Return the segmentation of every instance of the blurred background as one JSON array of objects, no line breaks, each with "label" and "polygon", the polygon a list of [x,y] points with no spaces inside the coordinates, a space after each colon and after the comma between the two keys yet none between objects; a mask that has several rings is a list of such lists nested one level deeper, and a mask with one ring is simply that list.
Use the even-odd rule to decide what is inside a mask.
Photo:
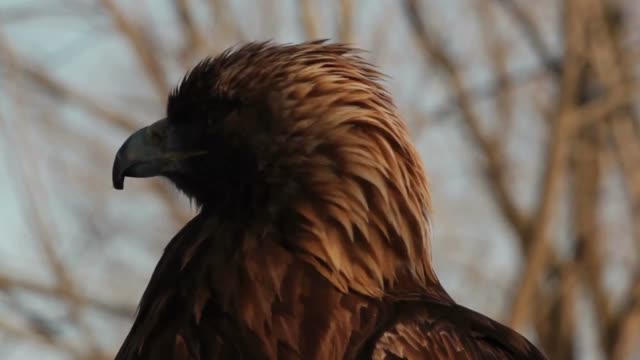
[{"label": "blurred background", "polygon": [[638,114],[638,68],[640,57],[640,7],[635,0],[410,0],[254,1],[232,0],[121,1],[105,0],[0,0],[0,359],[112,359],[131,324],[135,308],[164,246],[196,210],[162,179],[130,180],[124,192],[111,189],[111,166],[116,149],[132,131],[164,116],[166,94],[192,64],[239,42],[272,39],[282,43],[324,38],[351,43],[369,52],[365,55],[391,77],[387,81],[426,164],[435,206],[433,250],[435,267],[446,289],[459,302],[519,329],[554,359],[640,359],[640,122]]}]

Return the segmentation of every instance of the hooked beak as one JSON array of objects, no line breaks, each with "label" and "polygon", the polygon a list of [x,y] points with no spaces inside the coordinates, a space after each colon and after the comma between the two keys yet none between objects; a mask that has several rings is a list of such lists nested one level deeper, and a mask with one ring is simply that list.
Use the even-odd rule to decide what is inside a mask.
[{"label": "hooked beak", "polygon": [[123,189],[124,177],[135,177],[140,178],[151,177],[165,174],[172,171],[177,171],[179,165],[179,161],[189,157],[206,153],[205,151],[184,151],[168,149],[167,140],[169,128],[167,119],[162,119],[133,133],[124,143],[117,152],[113,165],[112,178],[114,188],[119,190]]}]

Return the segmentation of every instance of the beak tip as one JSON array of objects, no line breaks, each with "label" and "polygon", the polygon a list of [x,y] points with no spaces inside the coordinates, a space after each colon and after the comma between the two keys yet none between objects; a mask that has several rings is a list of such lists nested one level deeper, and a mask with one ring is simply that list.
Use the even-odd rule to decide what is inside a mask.
[{"label": "beak tip", "polygon": [[122,190],[123,188],[124,182],[124,178],[125,177],[114,174],[113,179],[113,185],[114,189],[118,190]]},{"label": "beak tip", "polygon": [[123,188],[125,175],[122,168],[120,158],[120,154],[118,153],[114,162],[112,172],[112,184],[115,190],[122,190]]}]

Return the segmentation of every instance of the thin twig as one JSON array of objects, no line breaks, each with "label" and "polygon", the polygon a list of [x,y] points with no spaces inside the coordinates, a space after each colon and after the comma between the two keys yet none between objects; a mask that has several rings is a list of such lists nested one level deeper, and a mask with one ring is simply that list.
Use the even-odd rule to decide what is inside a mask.
[{"label": "thin twig", "polygon": [[339,0],[340,8],[338,39],[342,42],[349,43],[353,42],[354,5],[353,2],[355,0]]},{"label": "thin twig", "polygon": [[183,52],[186,59],[188,59],[194,54],[204,47],[206,43],[205,38],[195,22],[191,13],[190,2],[189,0],[176,0],[174,4],[176,11],[186,42]]},{"label": "thin twig", "polygon": [[[0,274],[0,289],[11,289],[25,291],[53,298],[61,299],[65,301],[69,300],[70,293],[57,287],[53,287],[37,283],[26,279],[22,279]],[[75,293],[75,298],[80,306],[91,308],[108,314],[127,319],[131,318],[135,312],[135,305],[116,304],[99,298],[93,297],[79,293]]]},{"label": "thin twig", "polygon": [[610,337],[614,340],[611,345],[610,356],[612,360],[621,360],[628,359],[634,346],[637,348],[638,344],[638,334],[640,331],[640,275],[636,275],[636,278],[629,291],[629,296],[612,321],[611,332]]},{"label": "thin twig", "polygon": [[[29,80],[36,84],[50,96],[56,99],[63,99],[68,101],[98,118],[106,120],[108,123],[116,126],[129,133],[141,127],[134,119],[128,116],[110,109],[96,100],[56,79],[46,72],[38,68],[19,56],[15,54],[11,56],[15,57],[14,65],[15,71],[21,74]],[[150,188],[162,198],[168,205],[173,218],[177,224],[182,224],[186,222],[189,216],[179,207],[175,205],[176,194],[165,185],[155,181],[150,183]]]},{"label": "thin twig", "polygon": [[455,65],[443,48],[432,39],[429,35],[415,0],[405,0],[405,12],[425,56],[439,66],[446,75],[456,97],[458,107],[475,143],[483,152],[487,160],[486,173],[490,187],[505,217],[518,233],[526,233],[528,221],[525,216],[516,205],[509,191],[505,171],[505,159],[501,148],[497,147],[497,142],[486,136],[480,128],[481,121],[472,107],[472,101],[465,89],[460,73]]},{"label": "thin twig", "polygon": [[576,310],[578,286],[578,265],[570,261],[562,264],[560,271],[560,277],[558,286],[558,290],[554,296],[556,297],[552,303],[551,313],[542,320],[547,322],[548,328],[541,342],[545,345],[546,356],[550,359],[575,359],[575,346],[576,318],[577,312]]},{"label": "thin twig", "polygon": [[107,120],[109,123],[119,127],[126,131],[133,131],[140,126],[130,117],[112,110],[98,102],[98,101],[52,77],[49,73],[29,63],[24,59],[17,57],[16,66],[16,70],[28,79],[39,86],[47,94],[53,98],[69,101],[75,105],[99,118]]},{"label": "thin twig", "polygon": [[[573,179],[574,183],[573,190],[575,246],[575,257],[582,269],[582,275],[593,296],[595,315],[601,329],[605,329],[609,322],[610,310],[610,299],[602,280],[603,269],[602,248],[603,241],[598,216],[598,209],[601,204],[600,191],[602,184],[603,171],[601,157],[601,149],[602,145],[601,134],[605,123],[596,123],[589,127],[584,127],[579,133],[572,151],[573,166],[574,174]],[[607,341],[601,333],[602,347],[606,347]]]},{"label": "thin twig", "polygon": [[[31,145],[29,137],[26,133],[27,129],[23,126],[24,122],[18,122],[16,126],[2,118],[0,120],[5,130],[5,140],[15,151],[15,163],[21,165],[16,167],[14,174],[22,183],[23,195],[27,212],[25,218],[30,219],[36,232],[36,236],[46,260],[57,281],[57,286],[69,301],[69,312],[92,348],[98,351],[99,347],[97,339],[91,327],[79,312],[74,280],[58,251],[58,247],[55,242],[59,235],[59,230],[54,222],[49,221],[45,214],[52,212],[47,200],[49,196],[42,182],[43,177],[39,172],[39,159],[32,154],[31,149],[37,148]],[[4,33],[0,32],[0,51],[4,54],[8,64],[12,69],[16,67],[16,60],[11,49],[5,40]],[[18,118],[26,118],[23,110],[25,106],[23,93],[19,91],[21,87],[13,87],[14,92],[13,98]],[[26,164],[31,164],[31,173],[27,169]]]},{"label": "thin twig", "polygon": [[212,24],[215,26],[211,29],[211,33],[223,39],[230,39],[234,42],[246,41],[248,37],[245,33],[242,27],[242,22],[232,20],[235,18],[232,13],[232,8],[228,1],[229,0],[209,0],[208,3],[212,20],[213,18]]},{"label": "thin twig", "polygon": [[297,5],[299,16],[299,20],[305,39],[313,40],[318,38],[318,26],[316,21],[317,13],[313,8],[314,1],[309,0],[300,0]]},{"label": "thin twig", "polygon": [[535,24],[535,22],[528,12],[524,9],[516,2],[512,0],[495,0],[513,18],[516,25],[520,27],[526,39],[538,57],[541,64],[549,71],[556,74],[559,74],[560,68],[560,63],[553,60],[553,57],[548,47],[544,42],[542,34],[539,29]]},{"label": "thin twig", "polygon": [[122,33],[133,49],[144,71],[152,82],[159,97],[162,98],[166,97],[170,89],[170,87],[161,63],[156,56],[155,52],[148,38],[140,27],[129,19],[125,15],[113,0],[101,0],[101,2],[112,18],[118,30]]},{"label": "thin twig", "polygon": [[500,89],[497,94],[495,109],[499,119],[502,136],[499,136],[495,139],[503,146],[502,141],[507,139],[512,122],[514,101],[512,96],[513,86],[508,75],[507,65],[509,60],[509,54],[507,47],[499,37],[500,32],[496,28],[496,21],[491,4],[490,0],[483,0],[478,5],[479,8],[481,32],[485,48],[485,52],[490,59],[490,63],[495,77],[502,80],[500,84]]},{"label": "thin twig", "polygon": [[[593,36],[592,53],[594,69],[606,89],[610,92],[618,88],[618,84],[634,75],[634,65],[626,61],[621,31],[624,25],[624,19],[618,16],[620,10],[617,5],[608,1],[596,0],[590,0],[592,38]],[[640,137],[633,130],[633,124],[638,118],[632,106],[627,105],[610,115],[608,123],[614,142],[614,151],[619,162],[627,184],[627,191],[630,195],[631,211],[634,223],[640,222],[640,211],[635,204],[640,204],[640,194],[636,180],[640,173]],[[628,289],[627,300],[617,311],[607,311],[607,317],[600,322],[604,349],[608,356],[613,359],[626,359],[632,351],[633,335],[637,336],[638,323],[640,319],[640,276],[636,276],[636,282]],[[636,240],[640,245],[640,226],[636,224],[633,229]],[[620,153],[620,148],[626,151]]]},{"label": "thin twig", "polygon": [[74,345],[68,342],[53,338],[40,333],[21,328],[10,323],[0,319],[0,332],[17,339],[24,340],[31,340],[50,347],[70,355],[74,358],[82,357],[83,352]]},{"label": "thin twig", "polygon": [[584,41],[578,12],[579,8],[575,2],[580,0],[570,0],[571,10],[567,11],[566,26],[567,39],[566,44],[566,54],[561,85],[561,94],[556,116],[550,130],[549,143],[539,202],[533,224],[533,231],[527,263],[522,272],[520,279],[516,283],[517,288],[512,305],[509,320],[510,325],[517,328],[521,327],[529,315],[534,292],[538,285],[538,281],[545,269],[550,252],[550,228],[554,214],[554,206],[559,196],[560,185],[564,177],[565,165],[573,119],[569,115],[574,106],[582,66],[579,54],[583,51]]}]

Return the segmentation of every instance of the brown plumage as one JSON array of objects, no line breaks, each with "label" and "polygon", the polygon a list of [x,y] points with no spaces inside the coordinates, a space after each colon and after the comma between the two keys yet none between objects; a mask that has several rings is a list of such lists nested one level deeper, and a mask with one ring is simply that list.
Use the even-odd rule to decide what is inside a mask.
[{"label": "brown plumage", "polygon": [[229,50],[196,66],[168,98],[167,118],[137,132],[121,147],[114,164],[114,187],[122,188],[124,177],[165,176],[201,207],[200,213],[170,241],[142,298],[136,319],[116,359],[544,359],[543,355],[522,336],[488,318],[454,303],[440,284],[430,262],[430,198],[423,167],[390,95],[380,83],[381,74],[349,46],[318,41],[294,45],[254,43]]}]

